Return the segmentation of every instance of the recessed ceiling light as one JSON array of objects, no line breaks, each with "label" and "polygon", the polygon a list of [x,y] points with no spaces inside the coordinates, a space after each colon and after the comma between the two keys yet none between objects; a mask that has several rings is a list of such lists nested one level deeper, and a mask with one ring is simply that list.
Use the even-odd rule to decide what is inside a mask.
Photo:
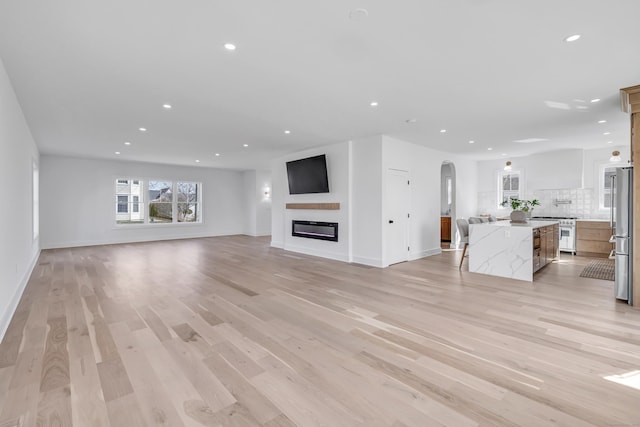
[{"label": "recessed ceiling light", "polygon": [[569,36],[564,39],[567,42],[572,42],[577,40],[582,36],[578,34],[573,35]]},{"label": "recessed ceiling light", "polygon": [[140,126],[139,131],[144,132],[148,131],[147,130],[146,128],[142,127],[141,128]]},{"label": "recessed ceiling light", "polygon": [[226,50],[232,51],[236,50],[236,46],[234,44],[230,43],[226,43],[224,46]]},{"label": "recessed ceiling light", "polygon": [[125,144],[124,145],[130,146],[131,144],[132,143],[127,141],[123,143]]},{"label": "recessed ceiling light", "polygon": [[349,14],[349,17],[351,20],[358,21],[366,19],[368,16],[368,12],[366,9],[362,8],[357,8],[352,10],[351,10]]},{"label": "recessed ceiling light", "polygon": [[610,132],[604,132],[603,135],[609,135],[612,133]]},{"label": "recessed ceiling light", "polygon": [[539,138],[535,137],[533,138],[529,138],[517,140],[514,140],[514,142],[519,143],[528,143],[543,142],[549,140],[545,138]]},{"label": "recessed ceiling light", "polygon": [[508,154],[506,153],[501,153],[502,156],[506,156]]},{"label": "recessed ceiling light", "polygon": [[486,149],[489,151],[492,151],[494,149],[490,147]]},{"label": "recessed ceiling light", "polygon": [[196,163],[200,163],[200,160],[196,159],[195,161]]},{"label": "recessed ceiling light", "polygon": [[289,134],[292,132],[289,130],[285,130],[284,132],[285,134]]},{"label": "recessed ceiling light", "polygon": [[605,123],[608,121],[606,120],[599,120],[598,123],[600,124]]},{"label": "recessed ceiling light", "polygon": [[173,107],[169,104],[163,104],[163,108],[167,109],[171,109]]},{"label": "recessed ceiling light", "polygon": [[607,144],[611,144],[614,142],[612,141],[607,141]]},{"label": "recessed ceiling light", "polygon": [[442,129],[441,128],[440,133],[445,133],[448,131],[446,129]]},{"label": "recessed ceiling light", "polygon": [[592,103],[596,103],[600,101],[600,99],[598,98],[593,98],[595,99],[591,99],[590,102]]},{"label": "recessed ceiling light", "polygon": [[469,143],[469,144],[473,144],[476,142],[474,140],[470,140]]},{"label": "recessed ceiling light", "polygon": [[220,156],[220,153],[215,153],[215,156],[218,157]]},{"label": "recessed ceiling light", "polygon": [[413,118],[410,119],[405,120],[405,122],[409,124],[413,124],[417,122],[417,119]]},{"label": "recessed ceiling light", "polygon": [[247,147],[250,145],[247,144],[243,144],[243,147]]},{"label": "recessed ceiling light", "polygon": [[375,107],[379,106],[378,105],[378,102],[374,101],[370,103],[370,106]]},{"label": "recessed ceiling light", "polygon": [[116,155],[120,155],[121,153],[118,151],[115,152]]}]

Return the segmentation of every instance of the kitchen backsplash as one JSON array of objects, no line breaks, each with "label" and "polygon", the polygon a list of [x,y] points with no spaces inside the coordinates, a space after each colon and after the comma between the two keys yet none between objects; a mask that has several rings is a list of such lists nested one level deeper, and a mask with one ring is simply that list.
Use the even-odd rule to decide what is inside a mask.
[{"label": "kitchen backsplash", "polygon": [[[609,219],[609,211],[601,211],[597,208],[599,203],[597,193],[592,189],[563,189],[561,190],[537,190],[527,193],[524,199],[538,199],[541,205],[537,207],[533,210],[533,216],[574,216],[579,218],[598,219]],[[500,217],[507,216],[510,212],[510,208],[500,209],[497,208],[497,196],[495,191],[491,192],[478,192],[478,206],[479,214],[491,214]]]}]

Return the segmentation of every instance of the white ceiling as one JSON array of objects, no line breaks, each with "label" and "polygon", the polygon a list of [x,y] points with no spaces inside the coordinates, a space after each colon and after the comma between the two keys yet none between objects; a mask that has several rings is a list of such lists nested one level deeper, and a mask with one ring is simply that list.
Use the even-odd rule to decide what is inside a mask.
[{"label": "white ceiling", "polygon": [[[564,148],[601,148],[613,145],[629,145],[629,118],[619,108],[619,88],[640,84],[640,0],[395,0],[271,0],[186,1],[164,0],[57,1],[5,0],[0,3],[0,53],[41,153],[193,165],[242,169],[267,167],[270,159],[292,151],[381,133],[451,153],[469,153],[479,159],[516,156]],[[349,19],[351,10],[365,7],[369,17],[359,20]],[[525,144],[513,140],[543,138],[549,141]],[[578,33],[582,39],[568,44],[563,38]],[[238,45],[232,53],[222,47],[227,41]],[[162,109],[164,102],[173,105],[171,110]]]}]

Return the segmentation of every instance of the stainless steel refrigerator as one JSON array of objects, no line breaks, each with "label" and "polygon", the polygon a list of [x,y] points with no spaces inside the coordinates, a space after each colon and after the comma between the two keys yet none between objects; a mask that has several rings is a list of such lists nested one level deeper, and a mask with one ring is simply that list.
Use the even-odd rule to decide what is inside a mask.
[{"label": "stainless steel refrigerator", "polygon": [[633,190],[633,167],[621,167],[616,169],[614,192],[613,197],[615,209],[615,292],[616,298],[623,300],[627,300],[630,305],[632,304],[632,287],[633,267],[632,262],[633,256],[632,252],[633,206],[632,194]]}]

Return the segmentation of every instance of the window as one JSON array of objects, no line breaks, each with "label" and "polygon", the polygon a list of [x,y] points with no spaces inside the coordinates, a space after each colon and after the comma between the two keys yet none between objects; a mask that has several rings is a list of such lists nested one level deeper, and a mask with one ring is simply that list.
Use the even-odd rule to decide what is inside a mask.
[{"label": "window", "polygon": [[149,181],[149,214],[150,222],[155,223],[169,223],[173,222],[173,183],[166,181]]},{"label": "window", "polygon": [[144,208],[140,209],[143,204],[142,189],[142,181],[136,181],[128,179],[116,179],[116,224],[137,224],[144,223]]},{"label": "window", "polygon": [[177,182],[177,196],[178,222],[199,222],[200,215],[199,214],[199,184],[194,182]]},{"label": "window", "polygon": [[128,196],[124,195],[126,196],[117,196],[117,213],[119,214],[124,213],[128,213]]},{"label": "window", "polygon": [[116,224],[152,224],[175,223],[202,223],[201,214],[201,183],[196,182],[155,180],[144,181],[139,179],[119,178],[115,180],[116,186]]},{"label": "window", "polygon": [[502,207],[502,202],[514,198],[518,199],[521,198],[521,175],[519,171],[504,171],[499,174],[498,191],[498,203],[499,207]]},{"label": "window", "polygon": [[610,209],[612,204],[613,191],[612,184],[612,176],[616,176],[616,167],[620,166],[609,164],[602,164],[599,169],[599,209]]}]

